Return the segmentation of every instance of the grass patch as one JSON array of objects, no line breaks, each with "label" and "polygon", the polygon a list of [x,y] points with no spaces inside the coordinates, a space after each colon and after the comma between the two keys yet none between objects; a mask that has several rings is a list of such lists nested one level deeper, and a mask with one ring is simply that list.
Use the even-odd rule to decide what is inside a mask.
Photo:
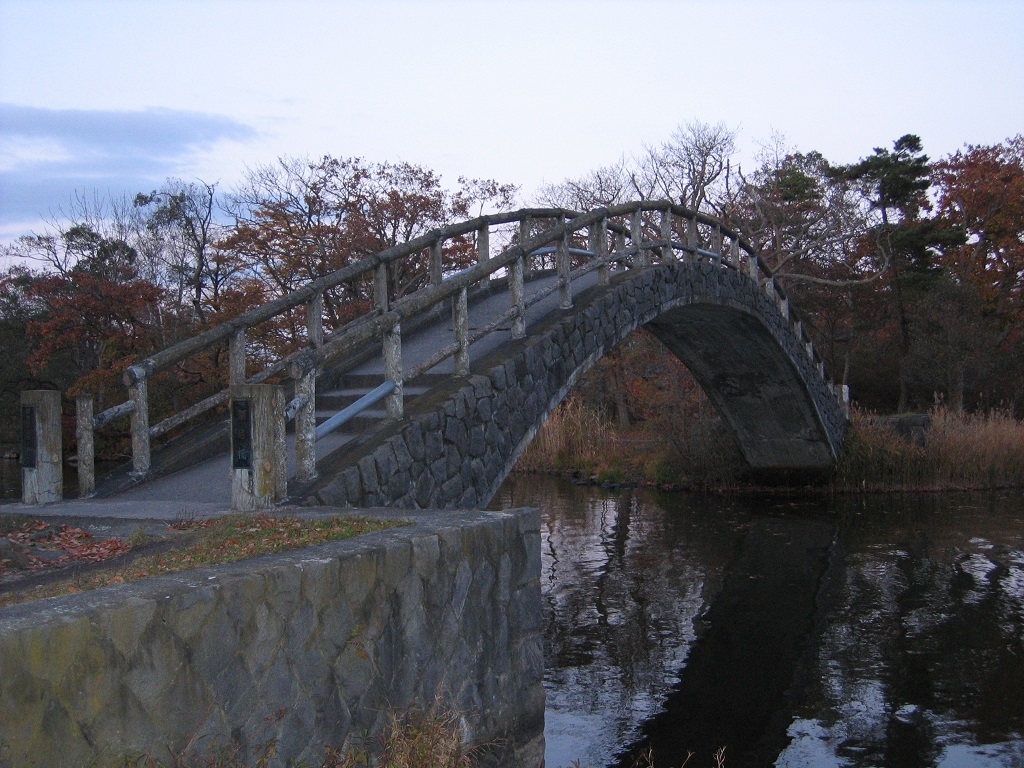
[{"label": "grass patch", "polygon": [[169,527],[181,536],[181,543],[164,552],[142,555],[114,567],[69,574],[63,578],[25,590],[14,590],[0,595],[0,607],[33,600],[76,593],[105,586],[245,559],[344,539],[370,532],[405,525],[401,522],[352,517],[302,518],[286,515],[274,516],[266,514],[229,514],[221,517],[182,521]]}]

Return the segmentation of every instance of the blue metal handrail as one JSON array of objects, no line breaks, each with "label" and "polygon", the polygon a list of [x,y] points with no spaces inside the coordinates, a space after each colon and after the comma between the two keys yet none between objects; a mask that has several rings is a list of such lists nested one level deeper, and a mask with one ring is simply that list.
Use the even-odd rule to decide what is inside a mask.
[{"label": "blue metal handrail", "polygon": [[392,381],[386,381],[315,428],[315,438],[319,440],[382,399],[396,390],[398,385]]}]

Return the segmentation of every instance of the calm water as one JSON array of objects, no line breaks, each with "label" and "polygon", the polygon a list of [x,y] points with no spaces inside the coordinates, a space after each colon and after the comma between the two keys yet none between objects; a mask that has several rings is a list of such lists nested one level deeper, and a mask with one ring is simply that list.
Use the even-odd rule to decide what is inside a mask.
[{"label": "calm water", "polygon": [[547,765],[553,767],[578,759],[588,768],[627,768],[642,750],[652,749],[658,768],[679,767],[690,750],[696,753],[688,768],[713,766],[712,753],[723,744],[728,768],[755,766],[937,766],[963,768],[1024,765],[1024,494],[1009,493],[796,500],[708,498],[634,490],[610,492],[531,475],[510,479],[493,506],[537,506],[543,510],[543,586],[546,610]]}]

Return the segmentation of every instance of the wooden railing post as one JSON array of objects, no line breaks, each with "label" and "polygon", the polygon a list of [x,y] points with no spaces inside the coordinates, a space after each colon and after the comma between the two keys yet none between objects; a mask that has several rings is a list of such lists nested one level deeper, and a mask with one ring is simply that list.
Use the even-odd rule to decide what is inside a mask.
[{"label": "wooden railing post", "polygon": [[95,462],[93,416],[94,407],[92,394],[87,393],[76,396],[76,424],[78,491],[79,498],[85,498],[91,496],[95,491]]},{"label": "wooden railing post", "polygon": [[672,243],[673,229],[672,213],[670,209],[666,208],[662,213],[660,229],[660,236],[663,244],[661,248],[661,257],[663,262],[677,261]]},{"label": "wooden railing post", "polygon": [[388,311],[390,307],[388,292],[388,275],[386,263],[381,263],[375,268],[373,289],[374,297],[374,306],[376,310],[382,313]]},{"label": "wooden railing post", "polygon": [[512,260],[510,265],[509,286],[512,306],[516,309],[512,322],[512,338],[517,339],[525,337],[525,331],[524,263],[525,258],[521,255]]},{"label": "wooden railing post", "polygon": [[614,235],[614,253],[618,254],[621,259],[626,250],[626,234],[622,231],[616,231]]},{"label": "wooden railing post", "polygon": [[316,367],[304,373],[299,365],[292,365],[292,376],[295,383],[295,398],[304,398],[305,401],[295,414],[295,427],[296,479],[303,482],[317,478],[316,465],[316,438],[315,434],[316,424],[315,412],[316,400]]},{"label": "wooden railing post", "polygon": [[697,249],[700,247],[700,243],[696,216],[692,216],[688,219],[687,228],[687,244],[690,249],[691,258],[695,261],[699,260]]},{"label": "wooden railing post", "polygon": [[483,263],[489,260],[490,256],[490,249],[489,228],[489,224],[484,224],[477,230],[477,249],[478,263]]},{"label": "wooden railing post", "polygon": [[[524,217],[520,222],[520,229],[519,234],[520,240],[520,244],[523,245],[529,240],[532,234],[532,217]],[[529,253],[524,250],[524,258],[522,266],[523,280],[527,279],[532,269],[532,261]]]},{"label": "wooden railing post", "polygon": [[443,279],[443,265],[442,261],[443,251],[443,241],[439,239],[430,245],[429,267],[429,277],[431,285],[440,285]]},{"label": "wooden railing post", "polygon": [[643,214],[642,210],[638,209],[631,214],[630,236],[633,244],[637,251],[636,264],[640,267],[645,267],[650,266],[650,254],[648,250],[643,247]]},{"label": "wooden railing post", "polygon": [[392,420],[402,419],[404,412],[403,385],[404,377],[402,365],[402,344],[400,324],[396,322],[392,327],[384,332],[383,345],[384,367],[384,375],[386,380],[395,382],[396,388],[391,394],[387,396],[386,403],[388,418]]},{"label": "wooden railing post", "polygon": [[231,386],[244,384],[246,379],[246,330],[244,327],[235,331],[230,340],[229,351],[229,382]]},{"label": "wooden railing post", "polygon": [[283,388],[277,385],[236,385],[231,387],[230,419],[231,424],[231,508],[236,511],[253,511],[267,509],[284,499],[287,492],[287,459],[285,435],[285,398]]},{"label": "wooden railing post", "polygon": [[598,273],[598,285],[607,286],[610,281],[610,275],[608,261],[607,224],[607,218],[602,218],[599,222],[590,226],[588,233],[588,249],[595,253],[595,259],[599,262]]},{"label": "wooden railing post", "polygon": [[467,288],[463,287],[459,292],[455,303],[454,320],[454,332],[456,343],[458,348],[455,357],[455,375],[460,376],[469,375],[469,326],[468,293]]},{"label": "wooden railing post", "polygon": [[559,283],[560,301],[560,309],[572,309],[571,276],[571,268],[568,243],[569,237],[567,229],[560,238],[556,247],[556,265]]},{"label": "wooden railing post", "polygon": [[137,380],[128,383],[129,397],[134,406],[131,417],[132,456],[133,466],[132,475],[145,475],[150,470],[150,441],[148,399],[148,378],[144,375]]},{"label": "wooden railing post", "polygon": [[63,497],[62,457],[62,424],[61,393],[53,390],[33,390],[21,392],[21,443],[22,499],[25,504],[43,504],[60,501]]},{"label": "wooden railing post", "polygon": [[323,313],[324,297],[323,293],[317,293],[306,306],[306,320],[308,340],[311,347],[317,348],[323,345]]}]

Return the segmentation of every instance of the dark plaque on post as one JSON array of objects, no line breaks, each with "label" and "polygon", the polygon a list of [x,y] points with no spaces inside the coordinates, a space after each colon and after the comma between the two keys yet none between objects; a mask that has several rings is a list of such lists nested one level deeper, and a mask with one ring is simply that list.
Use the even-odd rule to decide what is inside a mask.
[{"label": "dark plaque on post", "polygon": [[251,412],[251,400],[247,399],[232,400],[231,409],[232,441],[232,469],[252,469],[252,435]]},{"label": "dark plaque on post", "polygon": [[21,431],[21,452],[20,465],[25,468],[36,468],[38,448],[37,443],[36,410],[35,406],[22,406],[21,411],[22,418]]}]

